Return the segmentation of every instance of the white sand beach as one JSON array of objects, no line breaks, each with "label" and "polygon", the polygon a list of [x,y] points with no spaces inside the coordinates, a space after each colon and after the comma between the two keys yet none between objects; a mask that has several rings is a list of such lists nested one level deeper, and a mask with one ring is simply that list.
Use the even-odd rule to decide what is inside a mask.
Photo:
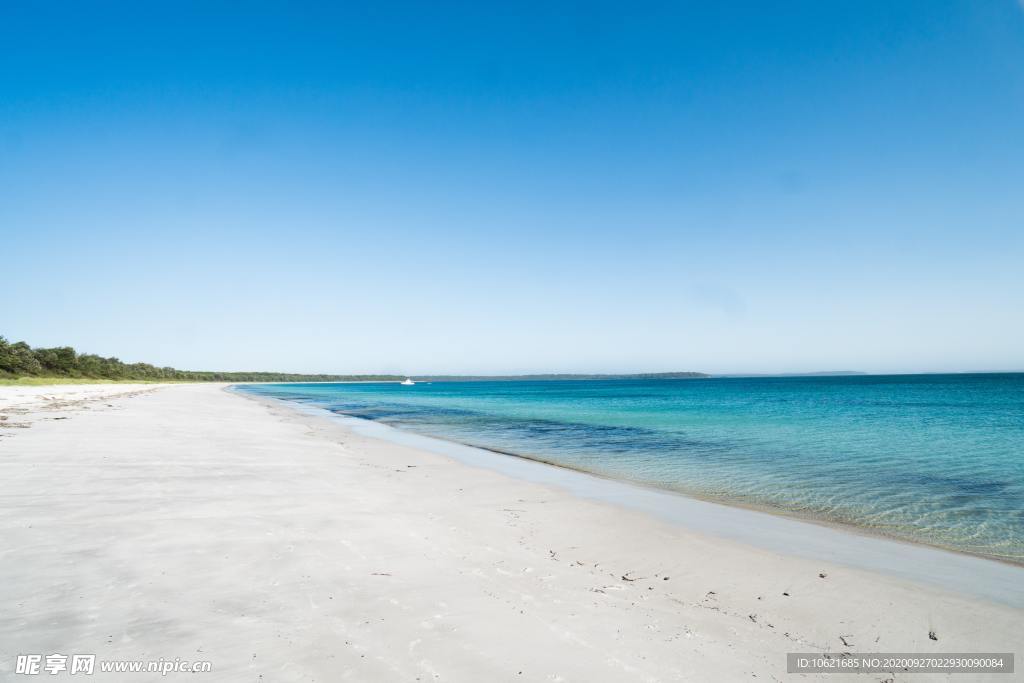
[{"label": "white sand beach", "polygon": [[[101,660],[209,660],[212,673],[95,674],[90,680],[329,681],[488,681],[979,680],[985,677],[908,674],[801,676],[786,673],[786,652],[1024,652],[1024,609],[888,574],[760,547],[608,502],[583,498],[555,485],[527,481],[425,450],[368,436],[331,420],[208,385],[0,386],[0,678],[33,680],[13,673],[17,654],[94,653]],[[995,681],[1014,680],[1019,674],[988,676]]]}]

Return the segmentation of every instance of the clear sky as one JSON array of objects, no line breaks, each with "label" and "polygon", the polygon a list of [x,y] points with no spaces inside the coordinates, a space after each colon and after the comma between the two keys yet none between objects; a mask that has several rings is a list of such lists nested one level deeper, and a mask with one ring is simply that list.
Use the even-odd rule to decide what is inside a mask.
[{"label": "clear sky", "polygon": [[770,372],[825,370],[912,371],[1024,369],[1024,7],[1015,0],[812,2],[363,3],[7,3],[0,11],[0,263],[6,295],[0,307],[0,334],[39,346],[69,344],[86,351],[191,369],[371,372],[667,371]]}]

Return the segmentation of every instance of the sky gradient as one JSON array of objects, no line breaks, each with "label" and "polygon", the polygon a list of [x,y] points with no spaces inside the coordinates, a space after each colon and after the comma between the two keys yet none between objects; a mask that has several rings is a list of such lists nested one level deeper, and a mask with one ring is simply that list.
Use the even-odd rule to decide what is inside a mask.
[{"label": "sky gradient", "polygon": [[223,4],[79,3],[9,6],[0,11],[0,260],[9,297],[0,308],[0,334],[38,346],[69,344],[81,350],[187,369],[424,373],[599,372],[693,370],[726,373],[852,369],[877,372],[1024,370],[1024,8],[1014,0],[927,2],[383,4]]}]

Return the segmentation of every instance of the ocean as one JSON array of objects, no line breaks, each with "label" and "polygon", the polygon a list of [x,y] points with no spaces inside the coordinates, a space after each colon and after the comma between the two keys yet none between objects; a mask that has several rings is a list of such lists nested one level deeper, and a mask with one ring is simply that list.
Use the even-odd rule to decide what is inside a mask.
[{"label": "ocean", "polygon": [[890,537],[1024,563],[1024,374],[978,374],[698,379],[437,382],[403,386],[394,383],[241,385],[240,390],[312,405],[343,415],[381,422],[401,429],[697,497],[851,526]]}]

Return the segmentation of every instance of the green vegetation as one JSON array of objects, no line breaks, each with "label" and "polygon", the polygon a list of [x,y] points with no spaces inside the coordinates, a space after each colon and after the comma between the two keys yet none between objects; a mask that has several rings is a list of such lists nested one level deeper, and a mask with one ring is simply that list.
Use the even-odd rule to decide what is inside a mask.
[{"label": "green vegetation", "polygon": [[231,382],[291,382],[400,380],[404,377],[389,375],[335,375],[317,374],[313,375],[269,372],[221,372],[180,370],[169,367],[158,367],[145,363],[125,363],[116,358],[106,358],[92,354],[79,354],[71,347],[33,348],[24,342],[11,343],[0,335],[0,384],[90,383],[99,381],[182,382],[224,381]]}]

